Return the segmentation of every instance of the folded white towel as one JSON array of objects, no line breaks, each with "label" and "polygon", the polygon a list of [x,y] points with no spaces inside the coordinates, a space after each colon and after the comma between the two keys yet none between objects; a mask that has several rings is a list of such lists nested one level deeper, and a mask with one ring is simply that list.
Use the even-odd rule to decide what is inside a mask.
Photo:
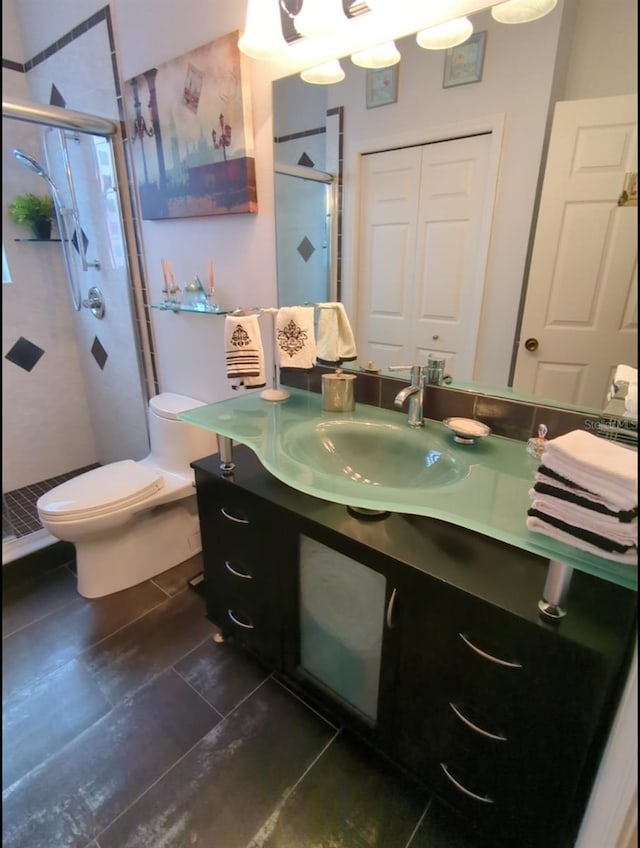
[{"label": "folded white towel", "polygon": [[317,360],[323,364],[336,365],[346,361],[354,361],[357,357],[356,345],[352,330],[344,305],[340,302],[317,303],[318,311],[317,344]]},{"label": "folded white towel", "polygon": [[314,328],[314,307],[308,306],[280,307],[276,319],[276,337],[280,367],[291,368],[311,369],[315,364],[316,358],[316,346]]},{"label": "folded white towel", "polygon": [[238,316],[227,315],[225,319],[225,330],[224,335],[226,358],[227,376],[232,382],[232,387],[236,389],[241,387],[250,388],[260,388],[266,385],[264,355],[258,315]]},{"label": "folded white towel", "polygon": [[615,509],[621,510],[632,509],[638,504],[637,485],[637,456],[632,450],[621,445],[605,440],[585,431],[577,430],[548,441],[542,457],[542,464],[546,467],[589,492],[599,495],[613,504]]},{"label": "folded white towel", "polygon": [[609,560],[632,565],[637,565],[638,554],[637,553],[637,548],[632,548],[628,551],[624,553],[618,553],[605,551],[600,548],[561,530],[534,516],[529,516],[526,521],[526,525],[528,529],[534,532],[542,534],[571,546]]},{"label": "folded white towel", "polygon": [[528,493],[532,499],[532,509],[558,519],[581,530],[597,534],[618,544],[628,546],[637,545],[638,539],[638,521],[622,522],[613,516],[602,514],[570,502],[548,495],[541,495],[532,488]]}]

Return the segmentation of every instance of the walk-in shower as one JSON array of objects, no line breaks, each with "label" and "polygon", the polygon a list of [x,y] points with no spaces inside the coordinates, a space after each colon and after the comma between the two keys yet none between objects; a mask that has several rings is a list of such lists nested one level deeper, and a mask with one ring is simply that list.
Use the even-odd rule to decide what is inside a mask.
[{"label": "walk-in shower", "polygon": [[[133,234],[122,143],[116,122],[71,110],[3,99],[3,206],[6,210],[14,195],[37,190],[37,177],[46,181],[56,212],[57,235],[50,240],[23,238],[8,219],[2,236],[11,277],[3,287],[3,564],[55,541],[40,528],[34,503],[44,491],[91,467],[124,459],[140,459],[148,453],[147,398],[150,392],[142,364],[146,345],[141,330],[145,320],[143,297],[131,282],[138,251],[130,249],[125,233]],[[101,312],[97,310],[91,293],[99,287],[107,307]],[[124,214],[129,216],[129,226],[125,229]]]}]

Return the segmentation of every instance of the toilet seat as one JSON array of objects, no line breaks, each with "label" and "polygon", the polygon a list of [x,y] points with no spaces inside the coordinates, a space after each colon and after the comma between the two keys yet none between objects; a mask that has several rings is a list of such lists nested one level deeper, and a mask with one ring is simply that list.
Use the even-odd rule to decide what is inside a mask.
[{"label": "toilet seat", "polygon": [[164,478],[155,468],[139,464],[131,460],[125,460],[106,465],[84,473],[56,487],[38,499],[37,507],[43,518],[60,521],[94,517],[143,502],[164,486]]}]

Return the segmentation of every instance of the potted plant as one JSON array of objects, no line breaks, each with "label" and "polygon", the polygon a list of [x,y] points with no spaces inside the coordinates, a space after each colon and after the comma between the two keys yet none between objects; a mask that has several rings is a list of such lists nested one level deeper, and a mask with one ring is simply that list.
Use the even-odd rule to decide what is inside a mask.
[{"label": "potted plant", "polygon": [[54,206],[51,196],[47,194],[39,195],[30,193],[16,197],[9,206],[10,217],[15,222],[21,225],[28,225],[37,239],[49,239],[51,235],[51,228],[54,215]]}]

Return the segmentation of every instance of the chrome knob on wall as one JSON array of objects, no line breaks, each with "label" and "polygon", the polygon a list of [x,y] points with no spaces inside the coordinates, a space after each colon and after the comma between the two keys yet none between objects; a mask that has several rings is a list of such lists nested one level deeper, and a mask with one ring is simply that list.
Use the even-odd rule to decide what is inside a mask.
[{"label": "chrome knob on wall", "polygon": [[88,297],[82,301],[82,306],[90,309],[93,315],[98,319],[102,319],[105,314],[105,306],[102,293],[98,287],[91,287],[88,292]]}]

